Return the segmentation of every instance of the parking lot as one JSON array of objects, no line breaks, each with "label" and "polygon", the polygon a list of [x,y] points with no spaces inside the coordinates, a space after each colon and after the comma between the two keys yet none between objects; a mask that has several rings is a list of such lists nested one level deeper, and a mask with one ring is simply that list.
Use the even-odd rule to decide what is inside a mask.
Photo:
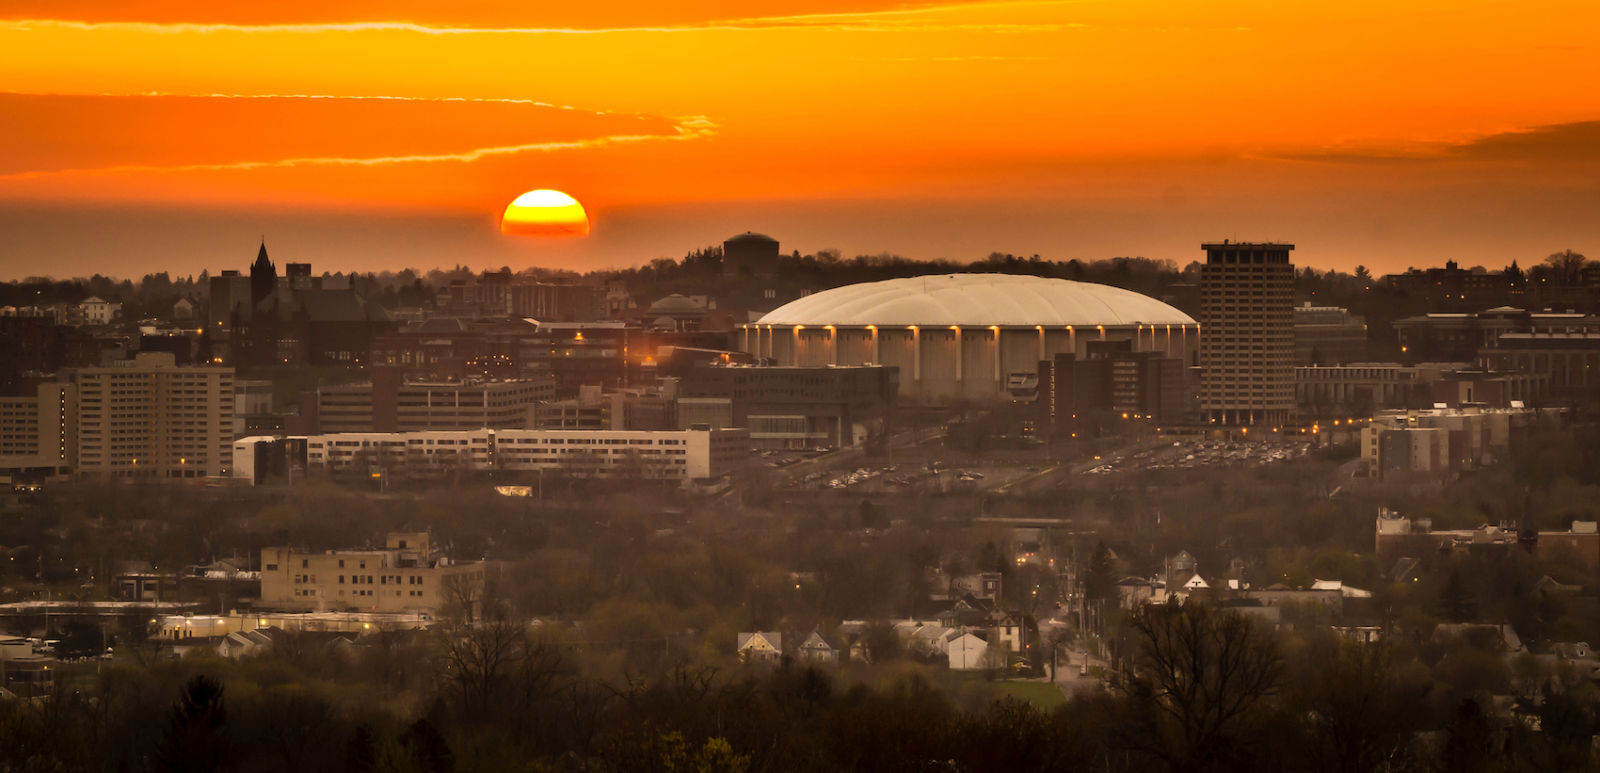
[{"label": "parking lot", "polygon": [[1178,440],[1169,444],[1141,450],[1087,469],[1084,474],[1101,475],[1127,471],[1152,471],[1203,468],[1222,466],[1250,466],[1276,463],[1304,457],[1310,450],[1310,444],[1298,442],[1246,442],[1215,440]]}]

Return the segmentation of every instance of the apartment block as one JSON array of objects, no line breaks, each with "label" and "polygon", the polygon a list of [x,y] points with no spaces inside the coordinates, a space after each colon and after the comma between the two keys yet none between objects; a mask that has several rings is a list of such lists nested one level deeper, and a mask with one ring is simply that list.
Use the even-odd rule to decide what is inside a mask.
[{"label": "apartment block", "polygon": [[0,397],[0,470],[28,475],[33,474],[52,476],[70,472],[77,459],[77,391],[74,384],[63,382],[43,382],[29,389],[26,395]]},{"label": "apartment block", "polygon": [[78,393],[77,473],[87,476],[158,478],[194,478],[229,475],[235,396],[233,368],[216,366],[177,366],[171,353],[141,353],[134,359],[109,366],[78,369],[72,378]]}]

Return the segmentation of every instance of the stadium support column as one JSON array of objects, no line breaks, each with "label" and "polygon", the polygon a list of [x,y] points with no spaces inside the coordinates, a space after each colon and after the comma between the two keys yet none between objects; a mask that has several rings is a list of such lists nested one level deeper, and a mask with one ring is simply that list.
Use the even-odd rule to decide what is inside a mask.
[{"label": "stadium support column", "polygon": [[913,382],[920,384],[921,378],[921,360],[920,327],[913,325],[908,327],[912,334],[912,371]]},{"label": "stadium support column", "polygon": [[871,365],[877,365],[881,364],[881,347],[877,325],[868,325],[867,328],[870,332],[871,338]]},{"label": "stadium support column", "polygon": [[958,384],[964,382],[963,363],[964,358],[962,332],[959,325],[951,325],[950,328],[953,332],[954,351],[955,355],[955,380]]},{"label": "stadium support column", "polygon": [[1001,380],[1002,363],[1001,340],[1000,327],[991,324],[990,329],[993,336],[992,341],[994,354],[993,359],[993,376],[997,382]]},{"label": "stadium support column", "polygon": [[1036,329],[1038,333],[1038,361],[1044,361],[1047,357],[1046,334],[1043,325],[1036,325]]},{"label": "stadium support column", "polygon": [[836,366],[839,364],[838,359],[838,333],[836,327],[830,324],[824,326],[828,336],[828,344],[830,361],[830,365]]}]

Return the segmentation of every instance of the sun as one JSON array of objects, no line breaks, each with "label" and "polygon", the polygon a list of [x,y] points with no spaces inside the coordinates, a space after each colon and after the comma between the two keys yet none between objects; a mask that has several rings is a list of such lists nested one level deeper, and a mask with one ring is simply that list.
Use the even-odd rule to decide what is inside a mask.
[{"label": "sun", "polygon": [[556,190],[541,189],[523,193],[507,206],[501,218],[500,227],[502,234],[518,236],[541,236],[550,237],[573,236],[588,236],[590,229],[589,219],[582,205],[570,195]]}]

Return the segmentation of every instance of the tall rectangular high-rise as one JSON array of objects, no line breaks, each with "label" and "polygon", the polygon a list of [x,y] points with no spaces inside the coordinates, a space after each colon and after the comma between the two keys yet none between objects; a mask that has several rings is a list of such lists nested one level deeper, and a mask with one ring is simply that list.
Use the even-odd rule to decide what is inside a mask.
[{"label": "tall rectangular high-rise", "polygon": [[1221,426],[1262,425],[1274,428],[1284,426],[1294,405],[1294,331],[1293,322],[1294,268],[1289,259],[1292,243],[1205,243],[1206,261],[1201,270],[1202,309],[1200,323],[1201,407],[1207,421]]}]

